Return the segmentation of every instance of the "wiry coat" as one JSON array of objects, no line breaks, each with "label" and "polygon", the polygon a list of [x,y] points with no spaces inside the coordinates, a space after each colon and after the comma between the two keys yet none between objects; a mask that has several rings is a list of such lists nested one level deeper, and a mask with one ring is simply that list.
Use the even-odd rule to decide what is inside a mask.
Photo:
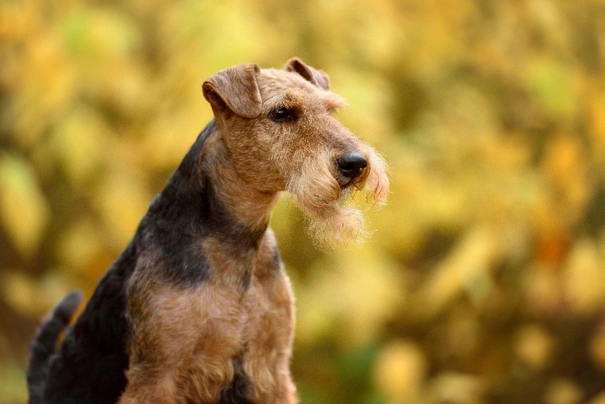
[{"label": "wiry coat", "polygon": [[[121,402],[199,402],[206,403],[285,402],[286,397],[293,396],[294,388],[290,380],[288,366],[293,328],[292,295],[272,233],[268,228],[268,215],[256,225],[247,223],[234,213],[233,202],[227,200],[225,188],[238,184],[238,192],[254,192],[227,174],[229,164],[221,134],[213,122],[198,141],[206,143],[200,153],[196,144],[168,185],[170,197],[161,196],[157,208],[156,226],[147,241],[151,248],[140,250],[136,269],[128,288],[128,312],[132,334],[130,347],[131,367],[128,372],[129,385]],[[265,203],[272,208],[275,197],[265,197]]]},{"label": "wiry coat", "polygon": [[[51,356],[45,374],[32,374],[45,366],[30,365],[30,403],[116,403],[126,386],[126,372],[129,363],[127,346],[128,322],[126,307],[127,286],[135,268],[145,267],[150,271],[140,274],[149,278],[146,289],[131,292],[139,296],[131,308],[140,322],[139,312],[153,314],[148,300],[157,294],[167,300],[180,297],[188,307],[191,303],[185,292],[210,279],[212,270],[200,247],[208,235],[233,242],[231,246],[234,256],[247,254],[253,256],[265,231],[260,228],[254,233],[236,223],[225,210],[224,202],[217,199],[212,184],[206,176],[194,179],[198,172],[195,166],[207,137],[217,130],[213,120],[200,135],[176,172],[172,176],[163,192],[155,198],[130,244],[100,282],[86,307],[74,325],[68,331],[59,351]],[[249,390],[240,358],[234,354],[232,381],[222,393],[224,403],[238,402]],[[273,268],[278,275],[281,271],[279,253],[268,237],[263,256],[268,268]],[[169,341],[172,327],[177,331],[184,329],[176,313],[166,313],[168,323],[159,327],[162,336]],[[252,264],[246,274],[231,274],[242,290],[248,289],[251,280]],[[46,351],[55,344],[57,334],[45,341]],[[158,324],[152,324],[151,332],[158,332]],[[219,338],[214,342],[220,346],[226,341]],[[69,322],[66,314],[62,326]],[[208,306],[213,304],[209,295]],[[163,284],[168,289],[160,290]],[[192,332],[200,332],[193,327]]]},{"label": "wiry coat", "polygon": [[216,118],[204,129],[160,195],[156,196],[130,244],[108,271],[57,353],[51,354],[57,332],[73,312],[73,303],[61,303],[52,318],[42,326],[33,346],[28,379],[31,403],[144,403],[262,403],[289,404],[298,402],[289,369],[294,322],[293,296],[272,232],[268,227],[271,212],[282,190],[291,191],[302,210],[312,218],[315,238],[338,242],[363,235],[361,214],[344,203],[355,190],[366,189],[378,205],[384,203],[389,187],[382,160],[331,115],[343,100],[329,91],[328,76],[293,58],[283,70],[259,70],[256,65],[243,65],[222,71],[204,83],[203,90]]}]

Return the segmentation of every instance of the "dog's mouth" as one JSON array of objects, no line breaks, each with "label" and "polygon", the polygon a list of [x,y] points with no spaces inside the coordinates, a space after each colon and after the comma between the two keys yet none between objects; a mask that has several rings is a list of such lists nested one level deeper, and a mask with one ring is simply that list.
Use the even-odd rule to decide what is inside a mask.
[{"label": "dog's mouth", "polygon": [[338,175],[336,179],[338,183],[341,190],[344,190],[351,187],[356,182],[354,179],[344,178]]}]

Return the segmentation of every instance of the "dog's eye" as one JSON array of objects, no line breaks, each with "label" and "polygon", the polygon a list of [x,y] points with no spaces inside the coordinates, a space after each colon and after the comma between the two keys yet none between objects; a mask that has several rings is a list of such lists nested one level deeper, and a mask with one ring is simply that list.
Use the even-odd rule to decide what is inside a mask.
[{"label": "dog's eye", "polygon": [[279,107],[272,110],[269,114],[270,119],[278,123],[297,120],[296,114],[291,110],[285,107]]}]

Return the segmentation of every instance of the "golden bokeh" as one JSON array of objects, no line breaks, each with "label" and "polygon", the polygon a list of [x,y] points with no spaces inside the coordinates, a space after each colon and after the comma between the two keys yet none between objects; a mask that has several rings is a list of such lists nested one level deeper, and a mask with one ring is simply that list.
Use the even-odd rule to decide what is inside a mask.
[{"label": "golden bokeh", "polygon": [[227,0],[219,2],[180,0],[159,3],[144,1],[3,0],[0,4],[0,402],[10,404],[26,403],[25,370],[29,343],[40,320],[66,292],[79,287],[89,298],[99,278],[128,242],[151,201],[212,115],[201,93],[200,84],[215,72],[235,64],[255,62],[262,67],[280,67],[293,55],[330,74],[333,90],[349,100],[337,117],[354,132],[374,146],[389,164],[392,187],[387,207],[367,214],[372,236],[364,245],[331,251],[317,251],[306,234],[306,223],[288,197],[277,205],[272,221],[297,297],[297,332],[292,369],[303,403],[417,404],[542,403],[605,402],[605,4],[602,0],[571,1],[555,0],[313,0],[300,2]]}]

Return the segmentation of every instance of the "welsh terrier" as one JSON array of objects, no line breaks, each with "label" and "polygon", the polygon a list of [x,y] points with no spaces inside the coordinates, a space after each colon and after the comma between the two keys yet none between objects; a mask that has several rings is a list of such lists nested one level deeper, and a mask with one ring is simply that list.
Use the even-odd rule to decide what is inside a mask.
[{"label": "welsh terrier", "polygon": [[289,371],[294,325],[293,295],[268,219],[282,191],[290,192],[303,212],[310,218],[310,232],[319,245],[338,245],[364,237],[362,213],[346,203],[355,192],[364,190],[371,205],[378,206],[385,204],[389,186],[382,159],[334,118],[334,113],[345,101],[330,91],[328,75],[293,57],[282,70],[258,68],[255,64],[242,65],[221,71],[203,83],[203,93],[216,116],[201,133],[160,195],[156,196],[130,244],[101,281],[81,316],[68,332],[59,352],[53,353],[58,331],[66,325],[79,300],[75,294],[63,300],[40,330],[32,346],[28,381],[32,403],[187,403],[297,403],[296,390]]}]

